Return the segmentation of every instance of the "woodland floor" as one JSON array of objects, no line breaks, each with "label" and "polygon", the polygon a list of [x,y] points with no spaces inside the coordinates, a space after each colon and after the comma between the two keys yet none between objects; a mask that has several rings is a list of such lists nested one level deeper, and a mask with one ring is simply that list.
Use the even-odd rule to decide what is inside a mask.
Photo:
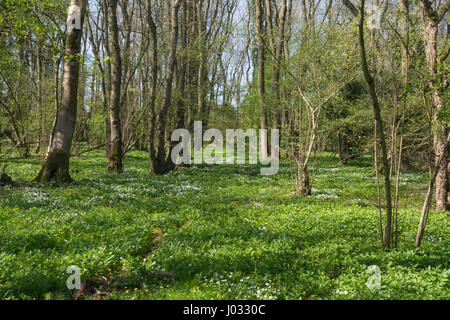
[{"label": "woodland floor", "polygon": [[[444,212],[431,212],[422,247],[416,250],[413,245],[428,173],[415,171],[402,174],[399,218],[400,230],[399,248],[388,252],[381,249],[378,225],[375,178],[369,159],[353,160],[341,167],[328,153],[322,154],[311,163],[312,197],[294,197],[289,167],[285,163],[276,176],[260,176],[258,166],[200,166],[182,169],[164,176],[151,176],[148,172],[148,160],[146,152],[133,151],[126,157],[124,174],[118,175],[105,173],[106,159],[103,151],[94,151],[71,160],[72,177],[77,181],[70,185],[23,183],[13,187],[0,187],[0,299],[70,299],[76,294],[66,289],[67,267],[77,264],[82,270],[81,281],[88,280],[81,297],[85,299],[400,299],[450,299],[449,268],[449,215]],[[11,157],[7,171],[16,181],[30,181],[39,169],[39,157],[23,158]],[[381,290],[370,290],[366,285],[369,265],[377,265],[381,270]],[[153,228],[162,228],[166,240],[156,245],[151,243]]]}]

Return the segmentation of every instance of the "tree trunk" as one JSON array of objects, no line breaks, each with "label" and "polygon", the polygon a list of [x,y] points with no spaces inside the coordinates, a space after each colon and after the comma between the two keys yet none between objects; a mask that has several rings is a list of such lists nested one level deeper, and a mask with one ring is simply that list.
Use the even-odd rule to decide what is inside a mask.
[{"label": "tree trunk", "polygon": [[37,140],[37,144],[34,150],[34,153],[40,153],[42,145],[43,135],[43,100],[42,96],[43,90],[43,74],[42,70],[43,66],[41,52],[40,47],[41,49],[41,43],[39,43],[38,46],[36,61],[37,77],[37,96],[38,118],[38,125]]},{"label": "tree trunk", "polygon": [[108,151],[108,156],[109,160],[107,170],[111,172],[122,173],[123,171],[123,164],[122,160],[123,156],[122,147],[122,134],[120,114],[121,83],[122,79],[122,65],[120,48],[119,43],[119,32],[117,22],[117,0],[108,0],[108,13],[110,32],[110,43],[111,65],[111,81],[110,104],[110,138]]},{"label": "tree trunk", "polygon": [[297,186],[297,193],[298,195],[307,196],[311,195],[312,188],[310,183],[308,170],[307,166],[299,166],[300,173],[299,174],[300,179]]},{"label": "tree trunk", "polygon": [[388,248],[391,248],[392,232],[392,209],[391,186],[389,172],[390,174],[388,155],[385,138],[383,123],[381,115],[381,109],[379,105],[375,87],[375,83],[373,77],[370,75],[366,59],[364,39],[364,32],[363,28],[364,24],[364,0],[363,0],[361,7],[361,19],[359,29],[360,50],[362,59],[362,66],[364,75],[369,88],[369,92],[372,99],[373,114],[376,122],[377,134],[379,138],[381,149],[385,183],[384,182],[386,202],[386,222],[383,235],[383,245]]},{"label": "tree trunk", "polygon": [[[436,210],[448,210],[449,208],[448,200],[449,186],[449,177],[447,168],[449,163],[449,147],[444,148],[444,152],[443,156],[438,172],[436,179]],[[438,155],[437,150],[442,150],[444,143],[442,136],[443,135],[445,137],[449,131],[447,125],[442,125],[441,128],[442,135],[438,134],[437,139],[435,150],[436,156]]]},{"label": "tree trunk", "polygon": [[[280,10],[280,15],[278,18],[278,8],[275,7],[277,13],[275,17],[276,28],[273,27],[273,22],[274,18],[272,12],[272,1],[266,0],[266,22],[268,29],[268,38],[271,46],[272,56],[272,84],[273,100],[271,106],[273,113],[273,129],[280,129],[281,121],[281,115],[280,86],[280,74],[282,54],[284,50],[285,32],[285,26],[287,11],[287,0],[282,0]],[[273,5],[277,6],[276,1]]]},{"label": "tree trunk", "polygon": [[149,119],[147,133],[147,142],[149,155],[150,165],[150,169],[152,172],[156,172],[157,168],[153,168],[157,161],[156,158],[156,154],[154,142],[155,138],[156,114],[156,105],[155,107],[159,67],[158,66],[158,48],[157,33],[156,26],[152,17],[151,0],[147,0],[147,18],[150,32],[151,40],[152,57],[151,62],[151,78],[149,104]]},{"label": "tree trunk", "polygon": [[74,28],[67,28],[66,36],[63,75],[61,104],[58,112],[48,150],[44,163],[38,175],[34,180],[40,182],[45,182],[54,179],[61,182],[72,182],[69,171],[69,160],[72,140],[76,122],[77,112],[78,83],[79,73],[79,57],[81,46],[82,29],[86,7],[86,0],[71,0],[70,4],[72,10],[69,11],[68,20],[75,17],[73,10],[78,8],[80,13],[80,29]]},{"label": "tree trunk", "polygon": [[[427,66],[430,79],[428,83],[432,96],[432,101],[435,114],[438,114],[444,105],[440,90],[437,87],[438,77],[437,66],[437,49],[438,33],[439,15],[428,0],[421,0],[423,8],[424,37],[425,39],[425,50],[427,61]],[[444,150],[445,153],[442,160],[436,179],[436,209],[441,210],[448,209],[448,203],[449,181],[447,171],[447,167],[449,160],[448,150]],[[435,157],[437,157],[444,144],[444,140],[447,135],[448,127],[435,118],[435,125],[437,129],[434,131],[435,141],[434,149]]]},{"label": "tree trunk", "polygon": [[430,177],[429,184],[427,192],[423,206],[416,237],[415,242],[415,246],[418,247],[422,244],[421,243],[427,220],[430,207],[430,202],[431,200],[433,187],[441,167],[445,155],[445,150],[448,149],[450,140],[450,134],[449,134],[441,149],[440,154],[436,161],[433,173]]},{"label": "tree trunk", "polygon": [[205,131],[208,125],[209,115],[207,111],[206,93],[207,79],[208,75],[207,70],[207,54],[206,49],[206,26],[204,20],[202,9],[204,5],[203,0],[199,0],[196,5],[197,22],[198,30],[198,54],[199,64],[197,72],[197,113],[199,118],[203,123],[203,127]]},{"label": "tree trunk", "polygon": [[[370,73],[366,56],[364,34],[364,16],[365,0],[362,0],[359,12],[360,17],[359,26],[359,43],[362,69],[364,76],[369,88],[369,92],[372,100],[373,117],[376,124],[377,135],[380,142],[383,168],[385,181],[384,185],[385,189],[386,207],[386,223],[384,227],[383,238],[383,246],[390,248],[392,243],[392,208],[391,185],[389,174],[390,170],[389,167],[388,154],[386,144],[382,118],[381,117],[381,109],[379,104],[375,86],[375,81]],[[358,16],[358,11],[354,5],[348,0],[344,0],[344,3],[355,16]]]},{"label": "tree trunk", "polygon": [[[265,65],[263,32],[263,15],[262,0],[256,0],[256,21],[257,43],[258,50],[257,57],[258,91],[259,98],[260,118],[260,129],[266,129],[267,124],[267,120],[266,113],[264,105],[265,101]],[[260,155],[261,159],[266,159],[268,155],[268,146],[267,135],[262,134],[260,138],[261,139],[260,148]]]},{"label": "tree trunk", "polygon": [[343,140],[346,138],[343,138],[341,133],[339,131],[337,135],[338,149],[339,159],[339,163],[345,165],[347,162],[347,157],[345,151],[345,143]]},{"label": "tree trunk", "polygon": [[167,115],[171,102],[171,97],[174,73],[176,62],[176,52],[178,37],[178,13],[182,0],[176,0],[171,9],[171,40],[169,58],[169,63],[166,74],[165,81],[165,87],[164,96],[161,108],[158,115],[157,140],[157,153],[152,165],[152,171],[156,174],[163,174],[167,172],[168,168],[166,164],[166,131]]}]

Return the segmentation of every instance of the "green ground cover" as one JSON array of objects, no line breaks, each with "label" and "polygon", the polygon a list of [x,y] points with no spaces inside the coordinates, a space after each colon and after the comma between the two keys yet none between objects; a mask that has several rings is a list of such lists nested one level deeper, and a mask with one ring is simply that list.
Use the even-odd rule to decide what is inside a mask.
[{"label": "green ground cover", "polygon": [[[368,158],[340,166],[327,154],[320,155],[311,165],[313,193],[310,197],[293,196],[289,168],[285,163],[276,176],[260,176],[258,167],[250,165],[198,166],[184,168],[163,176],[148,175],[148,161],[146,152],[133,151],[126,157],[124,174],[118,175],[105,173],[106,159],[103,152],[95,151],[71,160],[72,175],[76,182],[70,185],[54,184],[40,185],[29,182],[23,182],[14,187],[0,187],[0,299],[70,299],[75,294],[66,288],[67,266],[76,265],[82,269],[82,280],[89,280],[84,299],[390,299],[449,299],[449,218],[446,212],[431,212],[422,247],[416,250],[413,245],[427,178],[426,172],[407,172],[401,176],[400,243],[398,250],[385,251],[381,247],[378,225],[375,178]],[[26,158],[9,158],[8,172],[16,181],[31,181],[39,168],[38,157]],[[381,271],[381,290],[370,290],[366,285],[369,265],[378,265]],[[152,244],[153,228],[162,228],[165,240],[158,244]]]}]

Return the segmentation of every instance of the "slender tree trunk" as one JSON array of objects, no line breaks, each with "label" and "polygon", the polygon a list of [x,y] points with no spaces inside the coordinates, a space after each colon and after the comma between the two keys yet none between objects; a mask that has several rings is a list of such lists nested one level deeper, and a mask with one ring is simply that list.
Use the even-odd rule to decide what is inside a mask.
[{"label": "slender tree trunk", "polygon": [[[266,129],[267,125],[267,118],[264,104],[265,102],[265,60],[264,47],[263,32],[264,34],[263,25],[263,9],[262,0],[256,0],[256,21],[257,43],[258,50],[257,57],[258,90],[259,99],[260,119],[260,129]],[[266,159],[268,155],[268,146],[267,135],[261,134],[260,153],[262,159]]]},{"label": "slender tree trunk", "polygon": [[147,133],[147,142],[149,155],[150,165],[150,170],[155,173],[157,169],[153,166],[157,163],[156,157],[155,142],[156,110],[156,105],[155,107],[158,76],[159,67],[158,64],[158,45],[156,24],[154,22],[152,15],[151,0],[147,0],[147,16],[151,39],[151,49],[152,53],[151,64],[151,78],[149,104],[149,119]]},{"label": "slender tree trunk", "polygon": [[[88,20],[87,27],[88,25],[88,33],[92,48],[93,53],[95,57],[100,75],[101,94],[103,110],[106,115],[108,112],[108,108],[107,93],[110,93],[109,84],[107,86],[106,79],[105,70],[103,66],[101,57],[100,56],[99,44],[95,41],[93,32],[90,24]],[[109,142],[110,134],[110,124],[109,119],[105,118],[105,141]],[[110,67],[109,62],[106,66],[108,76],[110,76]],[[105,143],[107,152],[109,149],[109,143]],[[106,23],[107,19],[104,19]]]},{"label": "slender tree trunk", "polygon": [[172,89],[174,73],[176,62],[176,51],[178,39],[178,13],[182,0],[176,0],[171,9],[171,27],[169,63],[166,73],[165,82],[165,88],[163,102],[158,115],[157,138],[157,153],[151,168],[154,174],[162,174],[167,172],[168,168],[166,164],[166,132],[167,116],[170,105],[171,105]]},{"label": "slender tree trunk", "polygon": [[[272,1],[266,0],[266,22],[268,29],[268,37],[272,53],[272,82],[273,102],[271,105],[273,112],[273,125],[274,129],[279,129],[281,124],[281,115],[280,86],[280,70],[282,55],[284,50],[285,32],[285,27],[287,11],[287,0],[282,0],[280,10],[281,15],[278,20],[278,13],[275,18],[276,26],[274,29],[273,22]],[[275,2],[274,5],[278,12],[277,4]]]},{"label": "slender tree trunk", "polygon": [[346,164],[347,161],[345,152],[343,151],[345,150],[343,140],[342,134],[339,132],[338,131],[337,138],[338,145],[339,163],[342,164]]},{"label": "slender tree trunk", "polygon": [[121,87],[122,77],[122,65],[119,41],[119,32],[117,22],[117,0],[108,0],[108,15],[110,31],[111,75],[110,109],[110,137],[108,155],[109,160],[108,165],[108,171],[119,173],[123,172],[122,132],[120,114]]},{"label": "slender tree trunk", "polygon": [[[108,107],[108,98],[110,101],[112,86],[111,80],[112,78],[112,74],[111,63],[107,62],[105,65],[105,81],[106,87],[104,93],[104,109],[105,119],[104,117],[105,125],[105,148],[106,154],[109,158],[110,143],[111,133],[111,126]],[[103,26],[103,30],[106,30],[103,35],[104,43],[103,47],[105,52],[106,57],[111,57],[110,46],[110,33],[107,31],[110,30],[110,25],[108,17],[109,13],[108,6],[109,8],[108,0],[101,0],[102,4],[101,9],[103,12],[104,19],[102,19]]]},{"label": "slender tree trunk", "polygon": [[196,5],[196,17],[198,28],[198,38],[199,64],[197,72],[197,112],[199,119],[203,121],[203,128],[207,128],[208,116],[207,112],[206,99],[207,66],[206,65],[207,61],[206,60],[207,56],[206,47],[206,28],[205,24],[202,10],[203,6],[203,0],[199,0]]},{"label": "slender tree trunk", "polygon": [[36,60],[37,78],[37,96],[38,118],[38,122],[37,143],[33,153],[37,153],[41,150],[43,137],[43,96],[42,98],[43,90],[43,71],[42,73],[43,64],[41,60],[42,58],[41,50],[40,49],[42,44],[38,42],[38,47]]},{"label": "slender tree trunk", "polygon": [[409,0],[400,0],[400,9],[403,16],[402,17],[400,26],[401,30],[401,34],[404,39],[404,44],[401,48],[401,73],[404,83],[407,84],[406,78],[407,78],[409,67],[409,59],[408,54],[410,38],[409,35]]},{"label": "slender tree trunk", "polygon": [[[186,91],[185,93],[186,81],[186,52],[187,48],[186,43],[186,19],[187,9],[186,2],[183,2],[182,7],[181,19],[182,31],[180,35],[181,49],[178,59],[177,67],[178,67],[177,75],[178,79],[177,84],[177,97],[176,102],[177,106],[175,121],[175,129],[184,129],[186,125],[186,116],[185,99]],[[166,161],[167,170],[172,170],[175,168],[175,164],[171,160],[171,155],[169,151]],[[170,142],[170,150],[176,145],[176,142]]]},{"label": "slender tree trunk", "polygon": [[[383,245],[388,248],[390,248],[392,244],[392,208],[391,185],[389,174],[390,173],[388,156],[382,118],[381,117],[381,109],[379,104],[375,86],[375,82],[374,79],[370,73],[366,57],[364,33],[364,16],[365,0],[362,0],[359,12],[360,17],[359,26],[359,41],[361,61],[362,70],[364,74],[364,76],[369,88],[369,92],[372,100],[372,105],[374,120],[376,124],[377,135],[380,143],[385,183],[384,183],[386,203],[386,223],[384,227],[383,238]],[[349,0],[345,0],[344,3],[355,16],[358,16],[358,11]]]}]

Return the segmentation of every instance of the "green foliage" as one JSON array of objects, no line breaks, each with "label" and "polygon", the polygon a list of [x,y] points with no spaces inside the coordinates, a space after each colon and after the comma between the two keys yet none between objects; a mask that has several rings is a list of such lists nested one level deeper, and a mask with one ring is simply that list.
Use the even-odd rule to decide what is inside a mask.
[{"label": "green foliage", "polygon": [[[311,166],[312,197],[292,197],[288,166],[283,164],[278,175],[268,177],[260,176],[257,166],[207,166],[184,168],[164,176],[148,175],[147,153],[134,151],[127,156],[124,175],[113,175],[105,172],[106,162],[103,152],[97,151],[71,160],[71,175],[77,182],[69,185],[52,184],[42,185],[23,183],[18,187],[0,187],[0,299],[67,299],[73,297],[66,287],[68,265],[79,265],[82,269],[82,280],[106,278],[105,298],[130,299],[449,299],[448,272],[449,221],[445,212],[431,212],[422,249],[414,249],[413,242],[427,177],[424,172],[409,172],[401,176],[400,248],[387,252],[382,250],[379,242],[375,179],[369,158],[338,167],[328,154],[321,154]],[[12,157],[8,169],[14,180],[30,180],[39,168],[37,159]],[[381,289],[375,292],[367,288],[367,267],[375,264],[381,268]],[[152,231],[160,227],[166,238],[151,251]]]},{"label": "green foliage", "polygon": [[[68,1],[63,1],[35,0],[31,1],[27,0],[3,0],[0,4],[0,23],[1,39],[13,36],[19,38],[25,38],[33,35],[41,41],[46,41],[47,45],[55,45],[59,40],[63,33],[65,21],[64,17],[67,9]],[[47,46],[43,44],[43,49]]]}]

